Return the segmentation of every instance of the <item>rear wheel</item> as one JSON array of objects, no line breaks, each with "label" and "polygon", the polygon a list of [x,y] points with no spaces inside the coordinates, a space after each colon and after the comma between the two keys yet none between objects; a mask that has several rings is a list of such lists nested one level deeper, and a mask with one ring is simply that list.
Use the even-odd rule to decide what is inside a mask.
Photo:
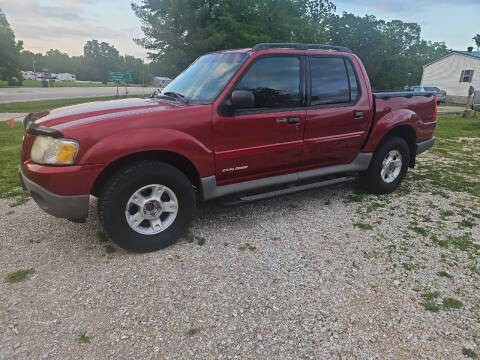
[{"label": "rear wheel", "polygon": [[174,243],[187,230],[195,211],[195,198],[192,185],[188,179],[181,171],[170,165],[155,161],[142,161],[122,169],[107,182],[99,198],[98,209],[100,219],[106,232],[113,241],[122,248],[136,252],[146,252],[158,250]]},{"label": "rear wheel", "polygon": [[363,187],[369,192],[376,194],[385,194],[390,193],[397,189],[405,177],[408,169],[408,165],[410,157],[410,152],[407,143],[401,137],[392,137],[383,142],[375,152],[371,163],[367,171],[360,175],[360,180]]}]

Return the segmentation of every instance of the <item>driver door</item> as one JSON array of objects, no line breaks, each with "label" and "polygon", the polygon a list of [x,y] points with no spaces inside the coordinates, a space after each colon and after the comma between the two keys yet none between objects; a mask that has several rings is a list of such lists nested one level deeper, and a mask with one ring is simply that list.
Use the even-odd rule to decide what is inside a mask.
[{"label": "driver door", "polygon": [[304,61],[301,55],[283,55],[265,56],[254,59],[231,90],[244,90],[251,91],[255,97],[255,107],[251,109],[236,109],[231,116],[214,115],[214,126],[216,173],[217,185],[222,185],[292,172],[296,171],[301,155],[305,125],[306,111],[304,107],[304,90],[303,67]]}]

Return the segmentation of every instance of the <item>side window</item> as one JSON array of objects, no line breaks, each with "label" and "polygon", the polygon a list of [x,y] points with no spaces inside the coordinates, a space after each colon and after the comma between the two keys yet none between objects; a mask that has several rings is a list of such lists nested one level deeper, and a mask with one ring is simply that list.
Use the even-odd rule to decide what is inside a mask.
[{"label": "side window", "polygon": [[472,82],[474,70],[462,70],[460,80],[460,82]]},{"label": "side window", "polygon": [[300,83],[300,59],[296,57],[270,57],[261,59],[254,63],[236,86],[235,90],[245,90],[252,91],[255,96],[255,108],[261,108],[273,109],[282,108],[290,108],[300,106],[301,102]]},{"label": "side window", "polygon": [[346,60],[345,61],[347,68],[349,77],[350,85],[350,91],[351,97],[350,101],[354,101],[358,99],[360,92],[358,87],[358,83],[357,79],[356,74],[350,61]]},{"label": "side window", "polygon": [[311,91],[311,106],[330,104],[335,104],[348,103],[357,99],[360,92],[357,79],[353,67],[350,62],[340,57],[313,57],[311,60],[311,80],[312,84]]}]

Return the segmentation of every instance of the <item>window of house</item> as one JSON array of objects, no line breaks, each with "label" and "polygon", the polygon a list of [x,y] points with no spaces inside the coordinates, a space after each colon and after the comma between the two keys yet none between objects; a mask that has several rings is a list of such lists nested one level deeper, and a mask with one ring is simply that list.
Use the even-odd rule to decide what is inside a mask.
[{"label": "window of house", "polygon": [[463,70],[461,73],[460,82],[472,82],[474,70]]},{"label": "window of house", "polygon": [[359,91],[357,79],[351,63],[345,60],[341,57],[313,57],[311,60],[311,79],[312,83],[311,90],[311,106],[330,104],[348,103],[357,99],[359,95]]},{"label": "window of house", "polygon": [[274,57],[262,58],[255,62],[247,71],[245,75],[236,86],[235,89],[240,90],[247,90],[253,92],[255,96],[255,107],[258,108],[268,109],[287,108],[297,107],[301,105],[300,78],[300,59],[297,57],[280,57],[276,56]]}]

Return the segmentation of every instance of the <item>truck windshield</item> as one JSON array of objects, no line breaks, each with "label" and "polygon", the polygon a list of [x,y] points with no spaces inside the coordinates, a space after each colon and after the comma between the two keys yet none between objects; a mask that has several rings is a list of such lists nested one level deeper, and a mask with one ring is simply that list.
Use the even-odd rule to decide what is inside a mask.
[{"label": "truck windshield", "polygon": [[178,76],[162,91],[162,95],[168,96],[173,93],[177,94],[185,98],[188,102],[206,104],[210,103],[214,100],[227,84],[228,82],[248,57],[247,53],[224,53],[220,54],[208,54],[199,58]]}]

